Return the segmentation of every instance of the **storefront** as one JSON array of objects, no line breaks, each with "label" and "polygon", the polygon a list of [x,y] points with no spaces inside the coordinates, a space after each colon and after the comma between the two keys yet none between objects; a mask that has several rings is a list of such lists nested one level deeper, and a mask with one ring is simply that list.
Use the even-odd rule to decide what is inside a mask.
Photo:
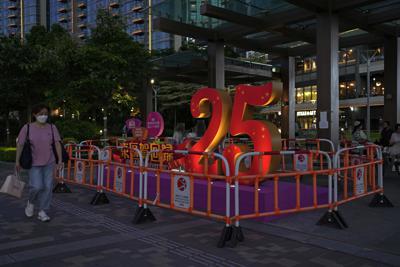
[{"label": "storefront", "polygon": [[297,111],[296,114],[296,122],[299,128],[299,130],[305,130],[316,129],[316,120],[317,122],[316,115],[316,111],[314,110],[310,110],[308,111]]}]

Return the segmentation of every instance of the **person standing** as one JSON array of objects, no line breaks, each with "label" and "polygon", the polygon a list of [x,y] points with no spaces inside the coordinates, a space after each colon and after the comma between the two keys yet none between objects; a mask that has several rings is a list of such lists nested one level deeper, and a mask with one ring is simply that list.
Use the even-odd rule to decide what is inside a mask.
[{"label": "person standing", "polygon": [[381,131],[381,136],[379,142],[380,145],[384,147],[388,147],[390,144],[390,140],[393,132],[391,128],[390,127],[390,122],[388,121],[384,121],[383,123],[383,127]]},{"label": "person standing", "polygon": [[[34,205],[38,205],[38,219],[44,222],[50,221],[50,218],[47,214],[52,199],[52,195],[54,172],[55,169],[59,170],[63,167],[62,160],[62,152],[60,135],[57,129],[54,125],[47,123],[49,112],[49,108],[44,105],[38,105],[32,109],[32,114],[35,119],[34,123],[29,123],[23,126],[18,136],[17,141],[16,166],[16,171],[20,171],[21,167],[19,162],[25,141],[27,137],[31,144],[32,154],[32,166],[29,170],[29,195],[27,204],[25,210],[25,215],[31,218],[34,214]],[[52,146],[54,142],[59,162],[56,162],[56,156]]]},{"label": "person standing", "polygon": [[395,130],[392,134],[389,143],[391,147],[389,148],[389,152],[392,157],[396,157],[400,156],[400,124],[396,124],[395,129]]},{"label": "person standing", "polygon": [[183,123],[178,123],[178,124],[175,129],[173,135],[172,139],[173,139],[175,145],[178,145],[182,143],[184,138],[185,124]]},{"label": "person standing", "polygon": [[363,126],[361,122],[359,121],[355,121],[354,126],[352,133],[352,140],[356,145],[365,144],[367,141],[368,143],[368,138],[364,131],[363,130]]}]

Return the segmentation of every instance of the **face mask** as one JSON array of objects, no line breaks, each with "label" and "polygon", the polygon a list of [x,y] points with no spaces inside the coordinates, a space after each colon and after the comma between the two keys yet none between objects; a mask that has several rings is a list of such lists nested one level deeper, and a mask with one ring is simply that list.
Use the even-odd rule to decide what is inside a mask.
[{"label": "face mask", "polygon": [[47,119],[48,119],[48,115],[38,115],[37,117],[36,115],[36,120],[40,123],[46,123]]}]

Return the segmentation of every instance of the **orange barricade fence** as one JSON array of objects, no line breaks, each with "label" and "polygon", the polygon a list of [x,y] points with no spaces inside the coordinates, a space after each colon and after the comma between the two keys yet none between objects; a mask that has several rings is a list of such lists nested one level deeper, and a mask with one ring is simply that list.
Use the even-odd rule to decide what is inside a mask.
[{"label": "orange barricade fence", "polygon": [[142,175],[143,157],[141,151],[136,148],[131,148],[120,146],[106,146],[101,151],[101,178],[100,189],[108,191],[121,196],[139,201],[139,194],[141,186],[140,182],[142,179]]},{"label": "orange barricade fence", "polygon": [[[332,160],[335,153],[335,146],[331,140],[327,139],[314,139],[296,138],[294,139],[282,139],[282,151],[291,150],[300,150],[309,151],[307,150],[323,151],[327,152]],[[245,144],[249,146],[250,150],[252,150],[252,144],[250,139],[246,138],[226,138],[223,143],[223,147],[230,144]],[[327,163],[323,155],[319,153],[312,154],[319,161],[313,161],[315,165],[319,164],[321,169],[325,164],[325,169]],[[283,154],[281,159],[282,163],[282,169],[286,169],[286,159]]]},{"label": "orange barricade fence", "polygon": [[[330,156],[332,160],[335,153],[335,146],[333,142],[331,140],[327,139],[312,139],[300,138],[296,138],[294,139],[282,139],[282,150],[293,150],[297,149],[308,150],[323,151],[327,152]],[[316,153],[314,156],[319,159],[319,163],[321,167],[321,169],[324,163],[324,157],[322,154]]]},{"label": "orange barricade fence", "polygon": [[62,169],[58,174],[58,178],[61,183],[68,182],[77,184],[81,184],[89,187],[96,188],[101,172],[99,159],[100,151],[98,147],[90,145],[86,145],[67,144],[65,147],[69,155],[69,160],[67,163],[66,170]]},{"label": "orange barricade fence", "polygon": [[114,138],[100,139],[89,140],[85,140],[79,143],[81,145],[91,145],[99,147],[112,146],[119,146],[126,141],[126,139],[117,137]]},{"label": "orange barricade fence", "polygon": [[353,200],[373,194],[375,194],[375,197],[371,203],[371,207],[379,203],[374,203],[377,201],[381,204],[387,204],[388,200],[383,196],[383,160],[381,147],[370,143],[370,145],[342,148],[336,153],[333,161],[334,167],[336,170],[334,177],[334,194],[335,210],[337,206]]},{"label": "orange barricade fence", "polygon": [[[240,220],[247,219],[258,219],[262,221],[267,221],[274,217],[286,214],[324,208],[333,209],[332,195],[333,189],[333,176],[334,172],[329,153],[322,151],[313,151],[287,151],[265,152],[251,152],[240,155],[236,162],[234,176],[231,178],[234,180],[235,204],[235,213],[231,220],[235,222],[233,233],[236,232],[236,236],[232,236],[232,242],[242,241],[241,235]],[[290,171],[286,170],[285,172],[278,171],[264,175],[240,175],[240,166],[246,157],[257,157],[266,155],[288,157],[292,157],[294,162],[299,155],[307,155],[308,160],[306,160],[304,165],[295,164]],[[315,155],[322,155],[326,161],[326,168],[319,166],[315,168],[313,163],[316,159]],[[246,184],[246,181],[254,181],[251,186],[241,184]]]},{"label": "orange barricade fence", "polygon": [[[137,149],[125,147],[106,147],[101,150],[97,147],[89,145],[66,145],[70,157],[66,171],[61,172],[61,180],[94,188],[98,190],[91,204],[108,203],[103,190],[138,201],[139,206],[135,214],[134,223],[156,220],[149,208],[151,205],[214,219],[225,224],[217,247],[222,247],[229,243],[233,246],[244,239],[240,224],[240,220],[251,219],[266,221],[289,214],[319,209],[328,209],[318,224],[330,224],[339,228],[348,227],[338,212],[338,205],[375,193],[374,206],[389,206],[390,203],[383,194],[382,153],[379,147],[374,145],[345,148],[336,152],[332,161],[330,152],[314,150],[291,150],[271,152],[252,152],[241,154],[235,161],[233,176],[230,172],[228,160],[219,153],[191,152],[184,150],[153,150],[143,153]],[[173,163],[181,157],[186,157],[185,161],[200,160],[203,169],[198,169],[194,172],[185,171],[180,167],[171,170]],[[267,174],[262,174],[262,156],[269,156],[284,159],[286,161]],[[260,174],[254,175],[248,174],[248,168],[254,160],[260,160]],[[221,169],[225,169],[225,175],[219,175]],[[325,164],[319,164],[322,156]],[[351,153],[357,150],[357,154]]]},{"label": "orange barricade fence", "polygon": [[73,183],[96,189],[98,191],[90,204],[109,203],[103,191],[106,190],[122,196],[137,200],[139,199],[139,181],[142,174],[141,169],[143,160],[142,153],[137,149],[133,148],[109,146],[102,149],[92,145],[66,145],[66,149],[69,154],[69,160],[67,164],[67,170],[61,170],[58,175],[61,185],[65,182]]},{"label": "orange barricade fence", "polygon": [[[144,165],[143,202],[139,202],[139,208],[143,210],[138,212],[135,222],[140,222],[146,219],[146,215],[150,219],[154,218],[148,208],[148,205],[152,205],[206,217],[211,218],[225,222],[226,227],[230,227],[230,208],[231,202],[229,165],[227,159],[223,156],[217,153],[197,152],[191,152],[184,150],[172,150],[168,151],[156,150],[151,150],[146,155]],[[168,170],[163,163],[164,153],[173,153],[174,156],[186,156],[195,155],[201,157],[204,164],[204,172],[200,173],[192,172],[185,172],[179,169]],[[219,160],[227,170],[225,175],[219,175],[208,173],[209,166]],[[159,164],[150,167],[150,159],[153,154],[158,154]]]}]

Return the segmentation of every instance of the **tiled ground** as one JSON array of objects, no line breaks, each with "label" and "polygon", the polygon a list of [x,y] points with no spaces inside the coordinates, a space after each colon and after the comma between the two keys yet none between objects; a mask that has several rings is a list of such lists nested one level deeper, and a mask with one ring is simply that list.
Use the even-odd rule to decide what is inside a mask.
[{"label": "tiled ground", "polygon": [[[359,266],[384,266],[388,263],[394,266],[400,266],[399,231],[400,216],[397,208],[391,209],[379,209],[357,208],[354,214],[351,206],[343,206],[343,214],[347,215],[348,224],[356,226],[346,230],[336,230],[315,225],[315,219],[320,217],[324,211],[307,213],[286,217],[268,224],[262,224],[258,222],[243,222],[245,241],[234,248],[216,248],[216,243],[222,230],[223,224],[214,221],[153,207],[151,208],[158,221],[152,223],[137,225],[131,223],[136,207],[135,202],[108,194],[111,201],[109,205],[93,206],[88,204],[94,192],[90,190],[74,186],[71,194],[58,194],[54,197],[50,214],[53,219],[50,223],[41,223],[36,218],[26,219],[23,212],[26,196],[21,200],[0,194],[0,266],[147,266]],[[12,165],[0,164],[0,184],[12,168]],[[399,182],[393,178],[393,186],[387,183],[389,195],[399,192]],[[366,230],[373,231],[377,232],[364,237]],[[392,237],[386,234],[391,231]]]}]

